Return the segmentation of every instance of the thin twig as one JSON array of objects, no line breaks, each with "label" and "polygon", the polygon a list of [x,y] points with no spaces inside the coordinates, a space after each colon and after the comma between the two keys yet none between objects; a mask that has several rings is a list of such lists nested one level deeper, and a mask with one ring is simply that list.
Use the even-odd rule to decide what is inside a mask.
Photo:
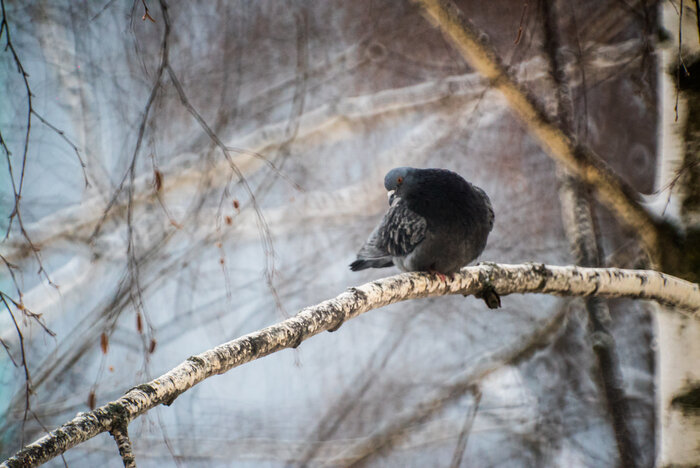
[{"label": "thin twig", "polygon": [[519,44],[520,41],[522,37],[524,20],[525,20],[528,8],[528,1],[524,1],[518,28],[516,39],[515,39],[513,44],[515,45]]},{"label": "thin twig", "polygon": [[30,411],[30,397],[33,392],[31,377],[28,366],[28,362],[26,358],[26,352],[24,342],[24,337],[8,303],[4,294],[0,295],[0,300],[5,306],[9,313],[14,326],[16,330],[19,341],[21,356],[21,364],[23,368],[25,379],[25,403],[23,419],[23,426],[27,419],[27,416]]},{"label": "thin twig", "polygon": [[41,123],[48,127],[61,137],[73,150],[79,162],[81,167],[85,185],[86,188],[89,188],[90,186],[86,170],[86,164],[81,156],[80,151],[76,144],[74,143],[66,136],[64,131],[58,128],[52,124],[39,114],[32,108],[32,114],[38,118]]},{"label": "thin twig", "polygon": [[2,13],[2,19],[0,23],[0,32],[4,32],[6,41],[5,49],[10,51],[16,67],[22,78],[27,100],[26,128],[22,156],[19,183],[15,183],[15,177],[9,149],[1,135],[0,140],[6,156],[9,176],[14,196],[14,203],[12,211],[9,216],[9,220],[5,236],[6,240],[9,236],[13,222],[16,218],[22,235],[33,254],[39,266],[38,275],[42,274],[50,285],[55,287],[43,265],[38,249],[33,243],[23,223],[20,207],[22,195],[31,130],[32,118],[34,112],[32,99],[33,95],[29,84],[28,75],[13,44],[4,1],[0,0],[0,9]]},{"label": "thin twig", "polygon": [[477,384],[472,388],[473,402],[470,411],[469,410],[462,429],[460,432],[451,463],[451,468],[459,468],[464,454],[465,453],[469,437],[478,410],[482,395],[482,393]]},{"label": "thin twig", "polygon": [[142,0],[142,3],[144,7],[144,14],[142,18],[144,21],[147,19],[154,23],[157,22],[151,16],[145,0]]}]

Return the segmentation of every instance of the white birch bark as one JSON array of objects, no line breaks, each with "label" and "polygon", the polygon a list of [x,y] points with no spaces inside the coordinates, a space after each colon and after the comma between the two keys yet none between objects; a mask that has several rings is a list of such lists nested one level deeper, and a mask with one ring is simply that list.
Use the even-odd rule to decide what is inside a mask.
[{"label": "white birch bark", "polygon": [[[700,405],[698,401],[700,393],[700,322],[676,315],[666,307],[661,307],[661,312],[656,315],[658,350],[657,385],[657,401],[659,416],[656,427],[659,435],[657,466],[700,466]],[[700,39],[698,35],[697,12],[693,1],[674,1],[661,2],[662,26],[671,37],[660,45],[661,49],[659,70],[661,113],[660,165],[657,189],[668,187],[682,168],[688,163],[686,153],[689,142],[684,139],[689,116],[689,104],[686,93],[677,91],[676,77],[669,72],[679,63],[679,44],[682,56],[690,60],[693,54],[700,53]],[[694,227],[692,221],[700,212],[700,207],[696,207],[694,213],[687,213],[688,205],[680,206],[689,187],[683,185],[684,177],[679,177],[681,183],[673,184],[670,208],[688,228]],[[664,190],[661,195],[665,202],[668,195]],[[681,6],[684,10],[681,23]],[[682,32],[682,44],[678,33]]]},{"label": "white birch bark", "polygon": [[583,268],[571,266],[550,266],[542,264],[509,265],[483,264],[467,268],[443,281],[434,275],[419,272],[402,274],[374,281],[348,290],[334,298],[304,309],[287,320],[241,337],[189,358],[173,369],[156,379],[131,389],[123,397],[87,413],[79,413],[74,419],[22,449],[14,456],[2,463],[0,467],[36,466],[103,432],[126,427],[130,421],[159,404],[170,405],[180,394],[209,377],[224,373],[235,367],[284,349],[296,347],[305,340],[323,331],[336,329],[346,321],[370,310],[405,300],[451,294],[473,295],[490,285],[502,296],[515,293],[540,293],[571,296],[629,297],[654,300],[685,312],[688,320],[697,321],[700,316],[700,286],[656,271],[604,268]]}]

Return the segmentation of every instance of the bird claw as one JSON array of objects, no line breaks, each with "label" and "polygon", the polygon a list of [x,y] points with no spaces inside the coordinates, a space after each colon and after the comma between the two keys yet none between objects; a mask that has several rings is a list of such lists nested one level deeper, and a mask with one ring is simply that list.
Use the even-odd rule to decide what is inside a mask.
[{"label": "bird claw", "polygon": [[430,269],[429,272],[430,273],[437,276],[442,282],[447,282],[447,278],[446,275],[437,271]]}]

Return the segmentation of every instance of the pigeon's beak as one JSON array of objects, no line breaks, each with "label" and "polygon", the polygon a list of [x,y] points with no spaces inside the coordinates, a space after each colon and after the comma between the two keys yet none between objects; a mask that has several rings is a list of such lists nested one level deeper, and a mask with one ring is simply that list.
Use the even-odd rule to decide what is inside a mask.
[{"label": "pigeon's beak", "polygon": [[389,200],[389,204],[390,206],[392,205],[395,198],[395,190],[389,190],[387,194]]}]

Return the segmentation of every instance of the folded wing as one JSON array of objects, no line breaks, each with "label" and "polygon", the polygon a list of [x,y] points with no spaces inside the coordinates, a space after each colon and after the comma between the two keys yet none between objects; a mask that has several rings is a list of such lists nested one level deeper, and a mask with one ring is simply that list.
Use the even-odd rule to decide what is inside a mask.
[{"label": "folded wing", "polygon": [[370,268],[380,268],[393,266],[393,257],[402,257],[409,254],[424,240],[427,224],[425,219],[408,208],[401,199],[397,199],[392,205],[380,223],[371,234],[358,253],[357,258],[349,267],[354,271]]}]

